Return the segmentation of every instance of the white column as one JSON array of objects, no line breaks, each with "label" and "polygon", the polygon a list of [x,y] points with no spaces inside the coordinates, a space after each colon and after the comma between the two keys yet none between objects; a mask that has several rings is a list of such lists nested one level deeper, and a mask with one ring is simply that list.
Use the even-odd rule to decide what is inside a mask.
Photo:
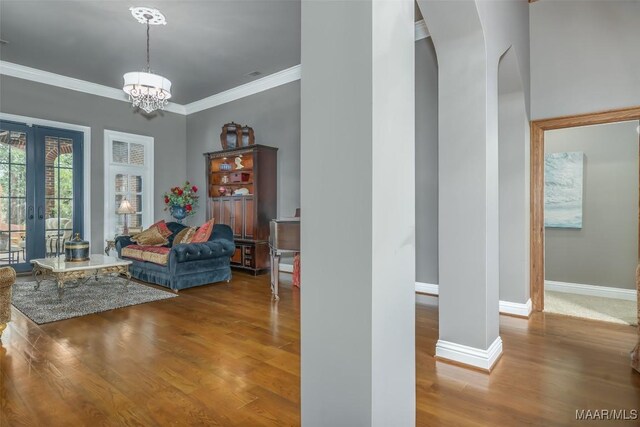
[{"label": "white column", "polygon": [[307,426],[409,426],[415,424],[415,287],[414,94],[414,5],[410,0],[322,1],[302,0],[301,159],[301,242],[302,248],[301,337],[302,425]]},{"label": "white column", "polygon": [[497,77],[488,63],[484,32],[475,1],[443,1],[417,0],[434,43],[438,57],[439,79],[439,338],[436,348],[436,357],[487,370],[491,369],[503,351],[499,335],[498,290],[499,281],[497,117],[492,117],[488,106],[497,103]]}]

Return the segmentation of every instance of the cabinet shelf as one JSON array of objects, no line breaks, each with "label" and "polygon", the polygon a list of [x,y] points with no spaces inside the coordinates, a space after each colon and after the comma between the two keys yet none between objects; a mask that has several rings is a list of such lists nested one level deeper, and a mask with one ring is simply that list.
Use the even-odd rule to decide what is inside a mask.
[{"label": "cabinet shelf", "polygon": [[252,181],[248,182],[236,183],[226,183],[212,184],[215,186],[239,186],[248,185],[252,185],[255,183]]},{"label": "cabinet shelf", "polygon": [[211,174],[229,174],[235,172],[253,172],[253,169],[251,168],[245,168],[241,169],[234,169],[226,171],[216,170],[218,171],[210,171]]}]

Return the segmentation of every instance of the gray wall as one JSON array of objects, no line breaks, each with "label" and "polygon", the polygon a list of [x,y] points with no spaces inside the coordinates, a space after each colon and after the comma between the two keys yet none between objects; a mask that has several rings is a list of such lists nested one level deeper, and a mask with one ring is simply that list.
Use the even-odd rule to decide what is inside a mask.
[{"label": "gray wall", "polygon": [[640,40],[640,1],[539,1],[529,5],[530,10],[532,95],[531,100],[532,119],[538,119],[640,105],[640,57],[638,53]]},{"label": "gray wall", "polygon": [[154,218],[170,218],[163,210],[164,204],[161,196],[164,191],[184,181],[186,174],[185,150],[186,118],[181,115],[165,112],[160,116],[149,118],[133,111],[130,105],[124,102],[11,77],[0,75],[0,112],[91,127],[91,233],[92,253],[98,253],[104,250],[103,228],[104,206],[104,130],[107,129],[154,137],[155,176],[154,181]]},{"label": "gray wall", "polygon": [[416,122],[415,133],[416,145],[415,149],[416,169],[416,281],[425,283],[438,284],[438,68],[436,54],[431,37],[417,41],[415,47],[415,82]]},{"label": "gray wall", "polygon": [[[300,208],[300,82],[296,81],[209,109],[189,115],[187,119],[187,177],[198,185],[202,190],[206,188],[203,153],[222,149],[220,142],[221,127],[231,121],[252,126],[255,132],[256,143],[271,146],[278,147],[278,216],[293,216],[296,208]],[[203,205],[199,212],[193,217],[192,221],[195,225],[203,222],[206,214]]]},{"label": "gray wall", "polygon": [[523,88],[517,63],[516,52],[510,49],[503,56],[499,64],[498,75],[498,97],[499,117],[498,123],[499,169],[500,264],[499,293],[500,300],[517,303],[526,303],[529,298],[529,260],[530,256],[529,241],[530,230],[529,225],[530,208],[529,193],[530,133]]},{"label": "gray wall", "polygon": [[583,229],[563,229],[547,228],[545,234],[545,264],[547,280],[634,289],[635,283],[634,276],[638,258],[638,149],[639,137],[636,129],[638,121],[550,131],[545,132],[545,153],[583,151],[585,155],[584,164]]}]

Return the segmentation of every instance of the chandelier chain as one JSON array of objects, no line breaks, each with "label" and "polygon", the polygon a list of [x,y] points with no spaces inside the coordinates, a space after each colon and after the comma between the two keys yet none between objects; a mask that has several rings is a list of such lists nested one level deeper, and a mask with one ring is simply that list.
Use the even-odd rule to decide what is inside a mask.
[{"label": "chandelier chain", "polygon": [[147,17],[146,28],[146,33],[147,37],[146,50],[147,68],[146,71],[149,72],[151,68],[150,67],[150,27],[149,20]]}]

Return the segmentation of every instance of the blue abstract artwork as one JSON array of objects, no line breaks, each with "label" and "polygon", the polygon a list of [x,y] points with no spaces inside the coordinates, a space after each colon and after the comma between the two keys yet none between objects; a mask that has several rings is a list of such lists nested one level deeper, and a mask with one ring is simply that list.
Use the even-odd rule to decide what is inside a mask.
[{"label": "blue abstract artwork", "polygon": [[583,172],[584,152],[579,152],[545,153],[545,168],[544,172],[545,182],[545,194],[544,217],[545,227],[566,228],[582,228]]}]

